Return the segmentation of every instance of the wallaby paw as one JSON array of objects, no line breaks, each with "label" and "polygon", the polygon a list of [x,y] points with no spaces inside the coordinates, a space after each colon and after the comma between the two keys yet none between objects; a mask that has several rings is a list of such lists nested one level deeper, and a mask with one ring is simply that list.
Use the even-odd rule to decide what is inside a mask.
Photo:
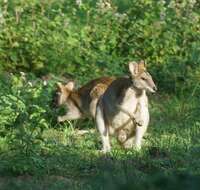
[{"label": "wallaby paw", "polygon": [[111,151],[105,150],[100,150],[100,152],[99,150],[100,154],[106,154],[110,152]]},{"label": "wallaby paw", "polygon": [[143,125],[143,121],[141,120],[136,120],[136,125],[141,126]]},{"label": "wallaby paw", "polygon": [[57,120],[58,123],[63,122],[63,119],[60,115],[59,117],[58,115]]}]

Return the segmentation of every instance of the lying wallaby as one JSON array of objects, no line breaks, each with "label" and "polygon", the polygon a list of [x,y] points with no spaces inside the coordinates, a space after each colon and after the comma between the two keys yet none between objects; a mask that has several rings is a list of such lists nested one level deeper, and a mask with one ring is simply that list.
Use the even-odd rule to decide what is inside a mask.
[{"label": "lying wallaby", "polygon": [[104,92],[114,79],[114,77],[100,77],[102,78],[95,79],[89,82],[80,88],[76,90],[74,88],[74,82],[70,81],[65,85],[58,83],[58,89],[57,96],[58,94],[57,101],[58,105],[66,104],[68,110],[65,116],[58,116],[58,122],[62,122],[66,120],[72,120],[81,118],[86,117],[90,117],[92,116],[94,118],[96,110],[96,105],[99,98]]},{"label": "lying wallaby", "polygon": [[148,99],[146,95],[146,91],[153,92],[157,90],[156,86],[153,81],[151,76],[146,70],[144,61],[141,61],[138,63],[133,62],[129,63],[129,69],[131,76],[118,78],[112,82],[99,100],[96,110],[96,116],[95,118],[97,126],[101,136],[103,147],[102,152],[109,152],[111,148],[109,139],[109,135],[112,134],[118,135],[117,136],[118,141],[122,144],[124,148],[130,148],[134,146],[134,143],[137,149],[141,149],[141,144],[142,138],[147,128],[149,122]]}]

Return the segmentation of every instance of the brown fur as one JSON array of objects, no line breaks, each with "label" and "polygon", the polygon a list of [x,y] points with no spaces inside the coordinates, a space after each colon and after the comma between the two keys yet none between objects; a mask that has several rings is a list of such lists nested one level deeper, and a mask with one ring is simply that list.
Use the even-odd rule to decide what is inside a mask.
[{"label": "brown fur", "polygon": [[96,104],[98,100],[99,97],[104,93],[107,88],[112,82],[115,78],[113,77],[102,77],[93,80],[82,86],[81,88],[74,90],[68,88],[67,85],[61,85],[63,86],[58,85],[59,87],[60,92],[66,97],[65,103],[70,111],[74,109],[75,108],[77,108],[79,112],[79,115],[76,119],[84,117],[91,117],[92,114],[93,118],[96,110]]}]

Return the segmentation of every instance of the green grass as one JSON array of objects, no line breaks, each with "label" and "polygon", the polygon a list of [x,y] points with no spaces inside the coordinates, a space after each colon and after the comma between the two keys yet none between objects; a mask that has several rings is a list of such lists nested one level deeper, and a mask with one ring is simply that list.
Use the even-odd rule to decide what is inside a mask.
[{"label": "green grass", "polygon": [[[170,184],[178,185],[183,189],[187,189],[185,183],[192,189],[196,189],[199,184],[197,179],[200,174],[200,129],[199,131],[200,123],[198,117],[194,117],[198,111],[198,105],[196,100],[179,99],[171,96],[162,96],[158,97],[151,97],[150,109],[151,111],[151,122],[147,133],[144,138],[143,147],[140,152],[133,150],[122,150],[113,138],[112,140],[113,146],[112,152],[106,155],[100,154],[101,142],[97,130],[94,130],[95,126],[92,121],[78,121],[66,123],[59,125],[55,128],[48,128],[43,131],[42,136],[42,142],[33,147],[33,150],[28,152],[17,149],[10,149],[8,144],[5,138],[1,138],[0,171],[1,176],[0,181],[1,189],[67,189],[118,189],[123,188],[127,189],[133,187],[143,189],[147,186],[150,189],[170,189]],[[89,131],[85,134],[79,134],[82,129]]]}]

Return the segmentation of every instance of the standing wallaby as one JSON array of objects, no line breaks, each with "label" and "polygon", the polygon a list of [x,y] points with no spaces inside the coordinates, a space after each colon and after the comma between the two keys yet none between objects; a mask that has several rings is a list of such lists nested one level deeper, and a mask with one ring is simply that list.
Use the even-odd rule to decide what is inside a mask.
[{"label": "standing wallaby", "polygon": [[157,90],[156,86],[153,81],[151,76],[146,70],[144,61],[140,61],[139,63],[133,62],[129,63],[129,69],[131,76],[118,78],[112,82],[99,100],[96,110],[96,124],[101,136],[103,147],[102,151],[107,153],[111,149],[109,137],[110,134],[115,134],[118,140],[124,148],[131,148],[135,145],[137,149],[141,149],[141,141],[149,123],[149,119],[148,100],[146,93],[148,91],[153,93]]},{"label": "standing wallaby", "polygon": [[67,111],[66,115],[62,116],[58,116],[58,122],[62,122],[66,120],[73,120],[86,117],[90,117],[92,116],[94,118],[96,110],[96,105],[99,98],[115,78],[113,77],[100,77],[102,78],[95,79],[89,82],[80,88],[76,90],[75,88],[74,90],[74,82],[70,81],[65,85],[58,83],[57,98],[57,104],[60,105],[65,104],[68,110]]}]

